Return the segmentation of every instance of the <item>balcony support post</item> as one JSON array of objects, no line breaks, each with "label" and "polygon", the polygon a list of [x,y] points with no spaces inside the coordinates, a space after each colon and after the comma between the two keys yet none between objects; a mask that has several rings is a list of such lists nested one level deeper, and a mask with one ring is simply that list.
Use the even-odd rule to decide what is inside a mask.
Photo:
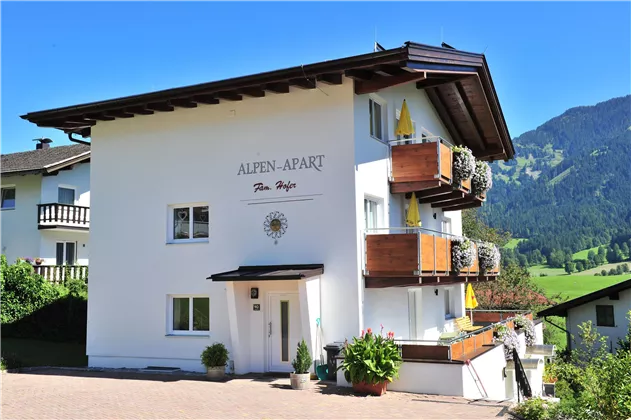
[{"label": "balcony support post", "polygon": [[363,259],[364,271],[364,275],[369,275],[369,272],[367,268],[367,233],[365,229],[363,234],[364,238],[364,242],[363,240],[364,246]]},{"label": "balcony support post", "polygon": [[416,273],[413,274],[420,276],[421,276],[422,272],[422,247],[421,232],[417,230],[417,244],[418,242],[417,250],[418,248],[417,255],[417,263],[418,269]]}]

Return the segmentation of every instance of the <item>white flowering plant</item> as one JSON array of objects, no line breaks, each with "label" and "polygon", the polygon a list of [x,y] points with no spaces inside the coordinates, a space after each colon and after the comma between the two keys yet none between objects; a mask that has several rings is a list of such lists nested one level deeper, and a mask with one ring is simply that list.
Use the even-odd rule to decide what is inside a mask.
[{"label": "white flowering plant", "polygon": [[460,272],[463,268],[468,267],[472,265],[474,261],[474,254],[473,245],[471,241],[466,238],[460,239],[452,239],[452,270],[455,272]]},{"label": "white flowering plant", "polygon": [[499,266],[501,256],[498,247],[492,243],[485,242],[478,245],[478,258],[481,271],[484,273],[493,269]]},{"label": "white flowering plant", "polygon": [[476,162],[471,150],[464,146],[454,146],[452,149],[453,154],[452,173],[454,183],[460,183],[465,180],[471,178],[475,171],[476,167]]},{"label": "white flowering plant", "polygon": [[492,186],[492,171],[489,164],[483,161],[475,161],[475,168],[474,172],[472,176],[472,188],[475,195],[479,197],[486,193]]},{"label": "white flowering plant", "polygon": [[518,315],[514,320],[515,328],[523,329],[525,336],[525,341],[527,346],[531,346],[535,344],[536,340],[534,322],[528,318],[522,315]]},{"label": "white flowering plant", "polygon": [[506,360],[508,361],[513,359],[513,351],[515,348],[519,353],[520,347],[518,336],[514,330],[504,325],[498,325],[495,329],[496,336],[494,339],[495,342],[500,342],[504,344],[505,361]]}]

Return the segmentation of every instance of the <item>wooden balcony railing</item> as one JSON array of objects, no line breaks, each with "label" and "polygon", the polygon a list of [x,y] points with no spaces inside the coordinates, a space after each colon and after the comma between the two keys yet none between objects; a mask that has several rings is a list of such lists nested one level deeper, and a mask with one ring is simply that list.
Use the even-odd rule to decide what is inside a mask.
[{"label": "wooden balcony railing", "polygon": [[467,179],[457,183],[453,180],[453,153],[450,146],[440,137],[400,140],[390,142],[390,188],[392,193],[405,193],[409,195],[414,191],[420,203],[432,203],[432,207],[438,207],[448,211],[465,209],[480,206],[485,198],[472,195],[471,179]]},{"label": "wooden balcony railing", "polygon": [[55,203],[48,203],[44,204],[38,204],[38,229],[66,228],[84,230],[89,229],[90,219],[90,207],[72,205]]},{"label": "wooden balcony railing", "polygon": [[40,275],[50,282],[57,284],[63,284],[66,280],[73,279],[80,279],[87,282],[88,278],[88,266],[74,265],[35,265],[33,266],[35,273]]},{"label": "wooden balcony railing", "polygon": [[473,243],[475,257],[472,265],[456,272],[452,265],[452,243],[456,236],[419,228],[390,228],[368,230],[365,235],[365,255],[364,274],[367,288],[433,284],[437,283],[460,282],[472,280],[489,280],[499,275],[499,266],[485,273],[480,272],[477,254],[477,244]]}]

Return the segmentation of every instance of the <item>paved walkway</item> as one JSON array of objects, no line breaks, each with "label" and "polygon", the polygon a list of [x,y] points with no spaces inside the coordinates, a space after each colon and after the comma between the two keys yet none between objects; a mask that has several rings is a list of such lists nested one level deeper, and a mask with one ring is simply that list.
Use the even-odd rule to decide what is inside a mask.
[{"label": "paved walkway", "polygon": [[55,369],[43,369],[25,373],[2,373],[2,419],[10,419],[238,419],[309,418],[335,419],[352,418],[467,419],[500,419],[506,411],[504,405],[490,402],[472,402],[459,398],[389,392],[383,397],[362,397],[353,395],[349,389],[313,382],[313,388],[307,391],[290,390],[289,379],[261,378],[238,378],[219,383],[205,381],[202,377],[109,372],[67,371]]}]

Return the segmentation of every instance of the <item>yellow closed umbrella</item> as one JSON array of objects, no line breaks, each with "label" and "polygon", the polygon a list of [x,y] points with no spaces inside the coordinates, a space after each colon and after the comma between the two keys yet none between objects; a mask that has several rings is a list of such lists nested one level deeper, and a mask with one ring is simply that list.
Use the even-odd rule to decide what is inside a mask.
[{"label": "yellow closed umbrella", "polygon": [[405,98],[402,105],[402,106],[400,115],[396,130],[395,131],[395,135],[399,135],[403,136],[407,138],[413,134],[414,134],[414,130],[410,114],[407,105]]},{"label": "yellow closed umbrella", "polygon": [[406,222],[407,226],[412,227],[421,227],[421,221],[419,212],[418,203],[414,192],[413,191],[410,201],[406,218]]},{"label": "yellow closed umbrella", "polygon": [[471,309],[470,314],[471,322],[473,322],[472,315],[472,310],[478,306],[477,300],[474,293],[471,283],[468,283],[465,296],[465,309]]}]

